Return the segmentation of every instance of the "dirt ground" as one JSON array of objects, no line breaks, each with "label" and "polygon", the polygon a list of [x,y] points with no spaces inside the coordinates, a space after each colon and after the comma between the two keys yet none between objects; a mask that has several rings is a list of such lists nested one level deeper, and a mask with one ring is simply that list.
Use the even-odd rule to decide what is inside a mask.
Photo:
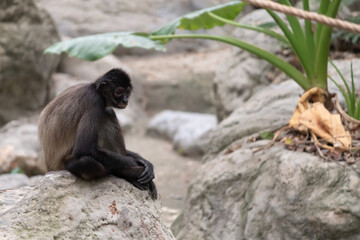
[{"label": "dirt ground", "polygon": [[[172,148],[172,144],[170,142],[160,139],[147,136],[142,129],[139,131],[132,131],[126,134],[125,137],[126,145],[129,150],[134,151],[138,153],[153,163],[155,170],[155,181],[162,204],[163,217],[167,225],[170,226],[171,224],[179,214],[184,205],[187,189],[192,178],[201,163],[201,159],[194,159],[177,154]],[[136,127],[144,129],[146,127],[136,126]]]}]

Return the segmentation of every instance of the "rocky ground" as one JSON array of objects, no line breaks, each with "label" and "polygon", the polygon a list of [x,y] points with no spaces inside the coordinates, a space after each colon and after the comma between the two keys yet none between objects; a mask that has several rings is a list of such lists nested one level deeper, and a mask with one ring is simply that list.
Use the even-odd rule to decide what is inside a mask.
[{"label": "rocky ground", "polygon": [[126,144],[128,149],[137,152],[154,164],[156,177],[155,182],[156,183],[162,204],[162,210],[164,221],[169,227],[181,211],[184,205],[187,189],[190,183],[190,181],[201,164],[200,158],[198,159],[182,156],[175,152],[171,143],[162,139],[151,137],[145,135],[145,129],[146,127],[144,123],[138,123],[133,129],[136,131],[130,131],[125,137]]}]

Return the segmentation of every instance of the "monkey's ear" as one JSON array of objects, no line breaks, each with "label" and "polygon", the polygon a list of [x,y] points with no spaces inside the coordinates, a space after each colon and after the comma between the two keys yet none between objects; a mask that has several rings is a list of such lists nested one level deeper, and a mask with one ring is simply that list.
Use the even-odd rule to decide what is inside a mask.
[{"label": "monkey's ear", "polygon": [[106,85],[107,85],[106,81],[100,81],[96,84],[96,88],[97,90],[101,88]]}]

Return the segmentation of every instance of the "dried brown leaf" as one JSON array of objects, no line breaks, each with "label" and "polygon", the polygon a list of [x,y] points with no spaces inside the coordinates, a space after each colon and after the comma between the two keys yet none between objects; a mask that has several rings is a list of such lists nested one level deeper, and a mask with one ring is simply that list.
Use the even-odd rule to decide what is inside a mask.
[{"label": "dried brown leaf", "polygon": [[343,151],[350,148],[351,144],[351,137],[349,132],[345,130],[342,124],[341,119],[339,114],[332,114],[326,109],[322,103],[314,103],[312,107],[301,114],[299,121],[299,124],[304,126],[314,133],[319,137],[331,144],[337,149]]},{"label": "dried brown leaf", "polygon": [[[318,143],[316,135],[332,145],[335,148],[341,151],[345,151],[351,147],[351,137],[349,132],[345,130],[339,114],[332,114],[323,106],[327,95],[327,93],[324,89],[316,88],[312,88],[306,92],[299,98],[298,104],[288,125],[303,133],[307,133],[310,132],[313,137],[316,144],[320,144],[322,146],[326,145]],[[327,146],[325,147],[331,149],[332,147]]]}]

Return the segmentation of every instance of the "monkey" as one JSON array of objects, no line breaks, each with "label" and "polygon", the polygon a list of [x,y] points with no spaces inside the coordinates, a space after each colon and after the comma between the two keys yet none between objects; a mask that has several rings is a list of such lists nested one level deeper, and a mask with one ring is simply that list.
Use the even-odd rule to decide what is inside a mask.
[{"label": "monkey", "polygon": [[138,154],[127,150],[119,122],[113,108],[123,109],[127,107],[130,95],[133,89],[129,75],[121,69],[115,67],[91,83],[78,84],[70,87],[52,100],[41,112],[38,124],[38,134],[44,160],[48,171],[67,170],[78,177],[86,180],[90,180],[112,175],[126,180],[141,190],[149,190],[152,198],[157,199],[157,190],[153,181],[154,177],[153,165]]}]

